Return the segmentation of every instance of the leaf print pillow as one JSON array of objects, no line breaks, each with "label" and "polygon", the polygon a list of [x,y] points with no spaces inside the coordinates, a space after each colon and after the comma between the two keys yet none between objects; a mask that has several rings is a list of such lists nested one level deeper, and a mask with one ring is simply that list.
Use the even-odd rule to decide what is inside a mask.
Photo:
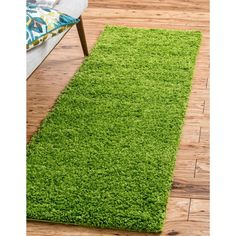
[{"label": "leaf print pillow", "polygon": [[80,20],[66,14],[60,12],[52,8],[39,6],[35,4],[27,3],[26,12],[26,45],[27,51],[41,44],[45,41],[54,36],[70,28]]}]

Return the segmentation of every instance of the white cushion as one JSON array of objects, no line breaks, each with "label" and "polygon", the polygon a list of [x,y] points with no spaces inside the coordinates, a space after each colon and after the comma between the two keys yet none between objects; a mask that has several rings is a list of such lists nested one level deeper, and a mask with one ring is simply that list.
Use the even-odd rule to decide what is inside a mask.
[{"label": "white cushion", "polygon": [[[27,58],[27,79],[32,73],[40,64],[46,57],[54,47],[57,44],[67,31],[64,31],[64,32],[48,40],[41,45],[32,49],[28,51],[26,56]],[[72,16],[78,18],[88,6],[88,0],[60,0],[58,5],[55,6],[55,9]]]},{"label": "white cushion", "polygon": [[27,2],[39,5],[40,6],[49,7],[53,8],[55,5],[59,3],[59,0],[27,0]]},{"label": "white cushion", "polygon": [[60,0],[58,4],[55,6],[55,10],[56,9],[71,16],[76,17],[78,18],[82,13],[88,6],[88,0]]}]

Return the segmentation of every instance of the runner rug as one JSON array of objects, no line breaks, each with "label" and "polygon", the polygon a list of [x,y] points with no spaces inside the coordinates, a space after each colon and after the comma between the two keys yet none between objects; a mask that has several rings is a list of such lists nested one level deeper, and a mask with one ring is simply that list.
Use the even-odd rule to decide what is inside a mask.
[{"label": "runner rug", "polygon": [[51,111],[42,123],[40,128],[27,146],[27,217],[30,219],[73,224],[84,226],[121,229],[134,231],[157,232],[161,231],[165,217],[169,193],[171,189],[174,166],[190,91],[196,57],[199,48],[201,36],[200,32],[150,29],[143,29],[107,26],[91,53],[59,97]]}]

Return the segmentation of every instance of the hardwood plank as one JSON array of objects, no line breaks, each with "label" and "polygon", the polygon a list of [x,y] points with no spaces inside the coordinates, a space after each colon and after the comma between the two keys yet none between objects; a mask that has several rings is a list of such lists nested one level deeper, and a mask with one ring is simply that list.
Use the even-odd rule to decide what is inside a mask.
[{"label": "hardwood plank", "polygon": [[204,27],[209,24],[209,17],[208,13],[200,12],[191,12],[191,18],[189,12],[178,11],[174,11],[168,10],[169,11],[151,10],[147,11],[141,10],[127,9],[117,9],[97,8],[93,8],[91,7],[88,9],[89,13],[89,19],[92,20],[97,20],[95,19],[103,20],[107,22],[112,21],[125,21],[130,20],[134,21],[141,20],[143,21],[148,20],[153,22],[158,21],[163,23],[168,21],[168,24],[186,24],[194,26],[204,25]]},{"label": "hardwood plank", "polygon": [[166,222],[164,228],[163,232],[161,235],[169,236],[173,236],[177,235],[182,236],[206,236],[210,235],[209,232],[209,224],[208,222],[204,222],[186,221],[176,221],[172,222]]},{"label": "hardwood plank", "polygon": [[209,159],[207,160],[197,160],[196,166],[195,177],[196,178],[209,179],[210,175],[210,170]]},{"label": "hardwood plank", "polygon": [[200,11],[209,12],[209,5],[208,1],[200,0],[181,1],[173,0],[165,1],[157,0],[153,1],[147,0],[140,1],[130,0],[122,0],[118,2],[115,0],[104,1],[102,0],[90,0],[89,5],[90,7],[103,8],[118,8],[118,9],[122,8],[148,10],[178,10],[191,11],[195,12],[196,11]]},{"label": "hardwood plank", "polygon": [[189,144],[181,143],[180,144],[179,150],[178,150],[176,159],[180,161],[183,160],[194,160],[198,159],[198,160],[202,159],[205,160],[209,160],[209,146],[204,144],[204,145],[200,143]]},{"label": "hardwood plank", "polygon": [[191,143],[198,143],[199,141],[200,132],[200,128],[199,126],[185,125],[184,125],[181,137],[181,143],[185,143],[185,144],[189,143],[193,144]]},{"label": "hardwood plank", "polygon": [[63,236],[115,236],[138,236],[159,235],[157,234],[150,233],[148,234],[146,233],[130,232],[119,230],[106,229],[94,228],[82,227],[73,225],[59,224],[55,224],[43,222],[29,221],[27,223],[27,236]]},{"label": "hardwood plank", "polygon": [[[207,99],[209,98],[205,99],[204,108],[203,112],[205,113],[203,114],[208,114],[209,115],[210,114],[210,110],[209,99]],[[209,87],[209,81],[206,86]]]},{"label": "hardwood plank", "polygon": [[207,127],[201,127],[201,131],[200,140],[201,143],[205,143],[208,144],[209,142],[209,128]]},{"label": "hardwood plank", "polygon": [[174,178],[172,186],[171,195],[169,196],[174,197],[179,197],[190,198],[205,199],[209,199],[209,180],[207,179],[195,179],[194,177],[192,178],[180,178],[179,176]]},{"label": "hardwood plank", "polygon": [[194,177],[196,161],[196,159],[187,159],[185,160],[179,159],[177,157],[176,161],[174,175],[174,179],[176,176],[176,178],[180,177],[181,178],[190,178]]},{"label": "hardwood plank", "polygon": [[167,210],[167,214],[166,219],[167,222],[172,221],[177,221],[186,220],[188,219],[188,215],[190,204],[190,199],[188,198],[182,198],[170,197],[168,201]]},{"label": "hardwood plank", "polygon": [[190,210],[189,215],[189,220],[192,221],[205,222],[209,222],[209,200],[197,199],[192,199],[191,202]]},{"label": "hardwood plank", "polygon": [[[149,19],[136,19],[135,21],[131,19],[124,19],[120,18],[114,19],[110,19],[98,18],[91,20],[88,17],[86,25],[92,27],[90,26],[94,25],[94,21],[96,21],[96,24],[101,26],[106,24],[131,27],[144,28],[157,28],[161,29],[190,30],[198,30],[203,32],[201,33],[208,33],[209,31],[208,27],[203,25],[193,25],[185,23],[181,23],[179,22],[174,24],[174,23],[170,25],[167,18],[166,22],[160,22],[157,20],[154,21]],[[203,75],[209,75],[207,68],[200,73]],[[202,53],[209,55],[207,51],[203,51]]]},{"label": "hardwood plank", "polygon": [[178,161],[179,162],[183,162],[192,160],[194,162],[196,161],[197,155],[197,151],[199,151],[195,148],[191,148],[187,149],[187,148],[180,147],[177,153],[176,162]]},{"label": "hardwood plank", "polygon": [[[209,127],[209,114],[203,114],[205,105],[203,101],[203,109],[202,113],[200,113],[200,104],[199,107],[198,113],[195,109],[195,112],[191,110],[187,112],[186,116],[185,117],[185,125],[194,126],[205,127]],[[201,105],[202,103],[202,102],[200,103]]]},{"label": "hardwood plank", "polygon": [[192,99],[190,99],[186,115],[186,117],[190,115],[193,116],[200,114],[202,114],[204,110],[205,103],[203,99],[197,102],[196,102]]}]

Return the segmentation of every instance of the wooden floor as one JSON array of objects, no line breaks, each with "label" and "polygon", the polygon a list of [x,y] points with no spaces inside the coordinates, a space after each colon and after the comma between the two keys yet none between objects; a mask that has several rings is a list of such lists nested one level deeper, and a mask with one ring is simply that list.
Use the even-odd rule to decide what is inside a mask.
[{"label": "wooden floor", "polygon": [[[200,51],[197,61],[196,69],[193,81],[192,91],[187,112],[179,151],[177,157],[173,186],[170,196],[168,206],[167,215],[162,235],[201,236],[205,236],[209,235],[209,89],[210,85],[209,78],[209,0],[120,0],[89,0],[89,7],[84,14],[84,23],[89,49],[91,49],[106,24],[124,25],[134,27],[200,30],[203,35]],[[27,141],[38,128],[42,120],[53,105],[57,97],[81,64],[83,60],[83,56],[78,35],[74,26],[52,53],[27,81]],[[148,234],[143,234],[112,230],[96,229],[91,229],[75,226],[71,226],[32,222],[28,222],[27,226],[28,236],[75,236],[130,235],[150,235]]]}]

